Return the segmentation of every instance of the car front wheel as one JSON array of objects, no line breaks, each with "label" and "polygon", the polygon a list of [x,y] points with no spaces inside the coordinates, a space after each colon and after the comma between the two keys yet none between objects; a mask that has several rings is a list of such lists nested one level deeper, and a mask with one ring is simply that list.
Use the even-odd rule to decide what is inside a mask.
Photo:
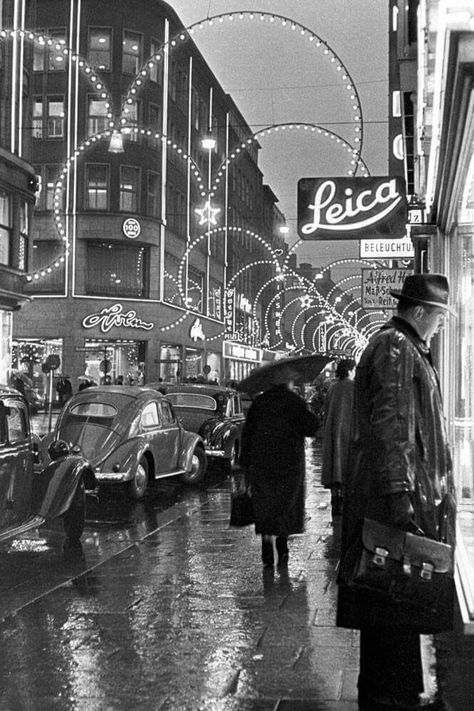
[{"label": "car front wheel", "polygon": [[145,458],[141,457],[138,463],[133,477],[127,484],[128,493],[131,498],[135,500],[141,500],[145,494],[148,484],[149,477],[148,464]]},{"label": "car front wheel", "polygon": [[86,505],[86,497],[84,480],[82,477],[78,485],[70,506],[63,516],[63,525],[65,533],[69,543],[77,543],[80,539],[84,529]]},{"label": "car front wheel", "polygon": [[181,475],[182,480],[187,484],[199,484],[204,480],[207,468],[207,455],[201,447],[196,447],[193,452],[190,470]]}]

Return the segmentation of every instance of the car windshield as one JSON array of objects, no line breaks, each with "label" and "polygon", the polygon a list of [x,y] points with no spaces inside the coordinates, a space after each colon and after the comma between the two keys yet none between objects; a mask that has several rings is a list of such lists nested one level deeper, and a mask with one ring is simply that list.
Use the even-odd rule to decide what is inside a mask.
[{"label": "car windshield", "polygon": [[167,394],[167,398],[175,408],[185,408],[202,409],[211,411],[215,411],[217,408],[216,400],[212,397],[207,395],[191,393],[182,393],[174,392]]},{"label": "car windshield", "polygon": [[78,445],[86,458],[93,461],[100,458],[107,453],[108,449],[115,444],[119,436],[113,428],[115,418],[118,410],[110,404],[94,402],[89,403],[85,402],[72,407],[70,411],[62,420],[58,434],[58,438],[65,440],[73,445]]}]

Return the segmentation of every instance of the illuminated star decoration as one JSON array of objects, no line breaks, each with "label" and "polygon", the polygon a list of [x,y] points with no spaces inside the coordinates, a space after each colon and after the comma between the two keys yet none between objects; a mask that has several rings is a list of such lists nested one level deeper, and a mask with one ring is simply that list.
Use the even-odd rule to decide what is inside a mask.
[{"label": "illuminated star decoration", "polygon": [[300,299],[302,307],[308,307],[312,305],[313,303],[313,299],[310,295],[306,294],[302,296],[301,295]]},{"label": "illuminated star decoration", "polygon": [[210,200],[207,200],[203,208],[195,208],[195,212],[199,215],[199,225],[209,224],[213,225],[217,225],[217,214],[221,211],[220,208],[212,208]]}]

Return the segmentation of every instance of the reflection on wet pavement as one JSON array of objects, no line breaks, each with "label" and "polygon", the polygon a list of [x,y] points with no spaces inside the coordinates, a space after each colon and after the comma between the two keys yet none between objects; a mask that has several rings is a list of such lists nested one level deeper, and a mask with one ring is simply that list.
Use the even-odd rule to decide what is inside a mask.
[{"label": "reflection on wet pavement", "polygon": [[[159,510],[152,498],[136,507],[107,507],[95,512],[97,542],[85,537],[82,554],[68,563],[70,575],[47,595],[43,595],[5,619],[2,625],[3,644],[0,651],[1,709],[48,709],[96,711],[144,709],[158,711],[308,709],[355,709],[355,681],[358,665],[358,640],[355,632],[335,628],[335,568],[337,561],[337,535],[332,530],[327,502],[329,494],[319,485],[319,446],[307,443],[307,531],[290,539],[289,569],[262,570],[259,543],[252,529],[229,529],[229,482],[217,483],[206,490],[186,491],[172,507]],[[43,554],[33,565],[54,569],[53,557]],[[15,576],[11,568],[6,577]]]}]

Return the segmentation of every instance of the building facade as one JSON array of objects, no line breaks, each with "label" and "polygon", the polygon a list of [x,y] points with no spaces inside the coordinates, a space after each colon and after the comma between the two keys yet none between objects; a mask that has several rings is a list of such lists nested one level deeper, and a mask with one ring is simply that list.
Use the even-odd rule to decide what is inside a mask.
[{"label": "building facade", "polygon": [[[231,97],[221,87],[174,11],[165,2],[115,0],[110,2],[34,0],[34,23],[23,38],[33,51],[33,66],[29,83],[31,118],[28,124],[34,168],[39,184],[33,227],[33,254],[27,291],[33,300],[14,318],[13,355],[42,386],[41,364],[49,354],[59,355],[59,372],[73,378],[88,376],[98,382],[137,382],[199,377],[222,381],[240,378],[263,359],[262,315],[272,290],[256,301],[261,283],[272,277],[273,246],[279,220],[275,194],[265,185],[258,164],[258,144]],[[230,350],[225,342],[246,346]]]},{"label": "building facade", "polygon": [[453,462],[457,493],[458,517],[457,561],[457,588],[460,611],[465,632],[474,634],[474,310],[474,5],[467,0],[421,0],[413,3],[392,2],[391,32],[398,36],[398,52],[401,68],[401,90],[405,97],[402,103],[412,115],[403,116],[405,126],[412,126],[412,132],[406,132],[405,165],[415,199],[412,209],[417,218],[411,233],[417,245],[417,269],[448,274],[457,317],[450,318],[440,340],[437,355],[453,449]]},{"label": "building facade", "polygon": [[[25,134],[19,127],[20,120],[27,105],[25,101],[27,94],[32,53],[23,44],[21,36],[10,39],[0,39],[0,336],[0,383],[10,383],[12,361],[12,330],[13,314],[29,299],[25,295],[26,277],[32,257],[31,227],[36,185],[35,173],[28,159],[30,145],[25,138]],[[1,24],[19,28],[26,18],[21,16],[19,4],[13,1],[1,3]],[[18,71],[21,63],[25,71]]]}]

